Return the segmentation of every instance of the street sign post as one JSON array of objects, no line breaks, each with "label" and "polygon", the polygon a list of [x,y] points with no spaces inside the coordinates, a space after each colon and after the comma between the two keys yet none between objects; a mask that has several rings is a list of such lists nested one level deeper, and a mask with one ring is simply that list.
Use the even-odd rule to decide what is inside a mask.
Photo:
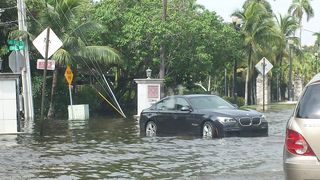
[{"label": "street sign post", "polygon": [[[44,70],[45,68],[45,60],[43,59],[38,59],[37,62],[37,69],[39,69]],[[48,60],[47,63],[47,70],[55,70],[55,61],[53,60]]]},{"label": "street sign post", "polygon": [[263,111],[265,111],[265,76],[273,67],[273,65],[264,57],[255,65],[257,66],[255,66],[258,71],[262,74],[263,78]]},{"label": "street sign post", "polygon": [[33,42],[34,45],[40,53],[44,58],[45,62],[44,64],[43,81],[42,93],[41,108],[41,118],[40,116],[41,122],[41,128],[40,132],[41,136],[43,133],[43,129],[44,113],[44,109],[45,89],[46,84],[47,68],[47,64],[48,58],[52,56],[63,44],[61,41],[51,29],[52,28],[48,27],[40,34],[39,34]]},{"label": "street sign post", "polygon": [[73,113],[73,104],[72,99],[71,86],[73,78],[73,73],[69,65],[67,67],[64,75],[69,85],[69,94],[70,98],[71,112],[72,116],[71,114],[72,121],[74,119],[73,116],[74,118]]}]

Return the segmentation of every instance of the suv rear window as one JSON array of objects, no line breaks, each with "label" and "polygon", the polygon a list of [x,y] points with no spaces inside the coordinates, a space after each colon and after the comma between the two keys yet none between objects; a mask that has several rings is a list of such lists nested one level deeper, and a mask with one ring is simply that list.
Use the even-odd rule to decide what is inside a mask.
[{"label": "suv rear window", "polygon": [[296,117],[300,118],[315,119],[320,119],[320,84],[316,84],[308,86],[300,101],[298,105]]}]

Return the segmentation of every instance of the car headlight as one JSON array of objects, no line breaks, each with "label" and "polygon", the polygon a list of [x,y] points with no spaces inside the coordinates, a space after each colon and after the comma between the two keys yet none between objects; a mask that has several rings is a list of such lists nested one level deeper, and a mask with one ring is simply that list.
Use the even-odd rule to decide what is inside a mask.
[{"label": "car headlight", "polygon": [[221,123],[232,123],[237,121],[233,118],[229,117],[217,117],[217,120]]}]

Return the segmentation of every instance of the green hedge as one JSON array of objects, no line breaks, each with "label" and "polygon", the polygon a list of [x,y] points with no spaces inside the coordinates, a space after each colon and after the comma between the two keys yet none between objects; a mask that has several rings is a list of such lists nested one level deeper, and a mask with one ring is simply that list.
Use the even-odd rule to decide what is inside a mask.
[{"label": "green hedge", "polygon": [[237,104],[238,107],[244,106],[245,102],[245,101],[243,97],[237,97],[237,102],[235,102],[233,97],[229,97],[225,96],[222,98],[228,101],[233,104]]}]

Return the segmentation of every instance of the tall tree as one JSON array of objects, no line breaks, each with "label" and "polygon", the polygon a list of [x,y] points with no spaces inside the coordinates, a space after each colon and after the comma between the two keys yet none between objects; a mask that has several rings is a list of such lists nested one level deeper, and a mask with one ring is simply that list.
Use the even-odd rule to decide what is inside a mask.
[{"label": "tall tree", "polygon": [[163,6],[162,1],[146,0],[142,0],[128,5],[125,0],[114,1],[110,0],[104,0],[97,9],[96,15],[100,22],[106,27],[101,37],[103,41],[111,44],[122,52],[125,62],[123,68],[121,68],[121,82],[117,88],[116,92],[121,92],[121,97],[125,97],[134,98],[134,93],[130,93],[135,87],[135,83],[131,80],[135,77],[145,77],[145,70],[149,67],[153,70],[152,74],[158,74],[159,70],[160,60],[159,55],[161,42],[165,45],[166,49],[165,75],[165,82],[166,88],[173,88],[183,85],[188,91],[195,87],[194,83],[201,81],[204,82],[210,74],[216,78],[211,81],[216,82],[217,92],[221,90],[220,81],[223,82],[223,75],[221,66],[227,66],[228,63],[239,56],[240,42],[239,35],[229,24],[225,24],[215,13],[203,9],[195,4],[195,0],[178,0],[168,1],[167,9],[170,14],[167,18],[164,24],[162,18]]},{"label": "tall tree", "polygon": [[[262,1],[251,1],[245,5],[243,11],[236,11],[233,15],[238,17],[238,18],[242,19],[243,23],[241,27],[241,31],[243,35],[244,41],[244,46],[245,46],[248,58],[247,65],[246,81],[245,90],[245,104],[249,104],[249,94],[250,96],[250,102],[253,103],[253,86],[252,81],[251,83],[252,78],[253,74],[253,62],[252,57],[260,52],[265,48],[270,45],[269,41],[274,39],[276,32],[273,27],[274,23],[272,19],[272,15],[266,8]],[[250,81],[251,85],[250,87]]]},{"label": "tall tree", "polygon": [[290,6],[288,10],[288,13],[292,15],[297,18],[298,18],[300,30],[300,36],[299,34],[300,40],[300,47],[301,49],[301,44],[302,26],[302,19],[305,12],[307,19],[307,21],[314,16],[314,12],[312,7],[310,3],[312,1],[310,0],[292,0],[292,4]]},{"label": "tall tree", "polygon": [[[165,64],[166,54],[165,47],[163,43],[161,43],[160,48],[160,63],[159,78],[162,79],[164,78],[165,74]],[[167,0],[163,0],[163,4],[162,19],[162,20],[164,24],[167,18],[167,7],[168,3]]]},{"label": "tall tree", "polygon": [[9,32],[17,28],[17,16],[16,1],[14,0],[4,0],[0,2],[0,58],[5,59],[7,58],[4,56],[8,56],[8,50],[6,46],[6,41],[8,38]]},{"label": "tall tree", "polygon": [[282,38],[279,38],[281,44],[277,46],[279,49],[279,46],[281,50],[285,47],[288,41],[288,39],[292,38],[291,36],[293,35],[295,31],[299,26],[297,21],[293,16],[286,14],[288,15],[284,15],[286,16],[279,15],[279,17],[275,16],[275,17],[277,24],[276,23],[278,31],[279,29],[280,37]]},{"label": "tall tree", "polygon": [[[288,51],[289,44],[288,42],[292,40],[292,36],[298,27],[298,23],[294,17],[290,15],[284,15],[286,16],[279,15],[279,17],[275,16],[277,28],[279,33],[280,38],[275,43],[273,50],[275,52],[276,60],[276,67],[280,68],[279,69],[279,79],[280,83],[283,82],[283,72],[282,65],[283,59],[284,57],[288,57],[289,52]],[[281,99],[284,99],[284,94],[282,93],[282,95]],[[280,92],[285,92],[286,91],[282,89]],[[285,87],[281,85],[280,87]]]}]

